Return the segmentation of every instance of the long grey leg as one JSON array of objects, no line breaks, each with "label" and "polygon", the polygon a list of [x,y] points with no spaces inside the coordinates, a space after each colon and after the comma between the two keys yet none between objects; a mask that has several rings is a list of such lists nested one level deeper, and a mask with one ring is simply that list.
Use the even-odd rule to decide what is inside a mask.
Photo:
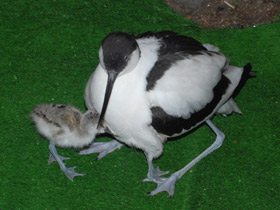
[{"label": "long grey leg", "polygon": [[99,160],[108,154],[112,152],[117,149],[119,149],[124,145],[119,142],[115,140],[111,140],[113,141],[105,142],[93,142],[90,147],[90,148],[80,151],[79,154],[83,155],[88,154],[95,153],[99,153],[97,160]]},{"label": "long grey leg", "polygon": [[[55,145],[53,142],[50,142],[49,147],[50,153],[50,157],[55,158],[55,159],[58,163],[61,169],[70,180],[73,181],[73,178],[76,176],[84,176],[84,174],[77,173],[73,170],[77,167],[66,168],[65,164],[63,163],[62,159],[68,159],[64,157],[58,155]],[[50,163],[50,160],[49,161]]]},{"label": "long grey leg", "polygon": [[215,142],[203,152],[183,168],[176,172],[171,175],[167,180],[162,183],[158,183],[158,184],[157,188],[153,191],[148,194],[153,195],[154,195],[162,191],[167,191],[170,197],[174,195],[175,184],[177,180],[181,178],[185,173],[201,159],[220,147],[222,144],[225,138],[225,137],[224,133],[219,130],[210,120],[207,120],[206,122],[207,124],[217,136]]}]

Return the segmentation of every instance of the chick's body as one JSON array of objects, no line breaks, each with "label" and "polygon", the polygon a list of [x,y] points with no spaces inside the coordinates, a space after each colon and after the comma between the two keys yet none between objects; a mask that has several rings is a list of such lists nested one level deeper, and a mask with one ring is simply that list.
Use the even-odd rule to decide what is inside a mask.
[{"label": "chick's body", "polygon": [[81,111],[74,107],[61,104],[45,104],[37,106],[33,109],[31,113],[31,117],[39,133],[50,141],[49,148],[50,151],[49,164],[53,162],[53,161],[57,161],[61,169],[72,182],[75,176],[83,176],[84,174],[77,173],[74,171],[75,167],[67,168],[62,161],[69,158],[58,155],[55,145],[62,147],[72,147],[76,148],[85,146],[89,144],[94,140],[96,135],[99,131],[101,132],[104,130],[102,126],[98,131],[97,127],[97,123],[99,116],[95,110],[88,110],[84,115]]},{"label": "chick's body", "polygon": [[95,111],[91,110],[88,111],[83,115],[80,110],[72,106],[68,106],[60,104],[43,104],[45,105],[40,105],[34,108],[31,114],[32,120],[35,122],[38,132],[49,140],[53,142],[57,145],[61,147],[82,147],[92,142],[95,137],[97,133],[96,124],[97,126],[98,115]]}]

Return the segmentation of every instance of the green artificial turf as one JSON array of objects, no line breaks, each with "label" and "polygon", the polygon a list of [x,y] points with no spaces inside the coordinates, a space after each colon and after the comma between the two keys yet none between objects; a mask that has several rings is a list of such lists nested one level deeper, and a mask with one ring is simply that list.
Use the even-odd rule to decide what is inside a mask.
[{"label": "green artificial turf", "polygon": [[[0,7],[0,148],[0,210],[35,209],[61,210],[88,209],[133,209],[137,210],[170,209],[235,209],[271,210],[280,208],[280,75],[280,22],[243,29],[220,29],[208,31],[176,14],[164,4],[163,0],[143,0],[139,1],[127,0],[118,1],[112,0],[64,0],[46,0],[30,1],[26,0],[8,1],[0,0]],[[140,33],[150,31],[171,30],[194,37],[204,43],[211,43],[219,47],[224,54],[231,57],[231,63],[240,67],[250,61],[257,74],[257,78],[249,80],[245,87],[237,97],[236,101],[243,112],[243,116],[235,115],[225,118],[216,116],[213,121],[228,137],[221,148],[202,160],[196,165],[177,182],[174,197],[170,199],[165,191],[152,197],[146,194],[157,186],[153,183],[141,182],[147,173],[147,165],[143,153],[126,147],[112,153],[99,161],[95,161],[97,155],[79,156],[75,149],[57,149],[61,155],[71,157],[66,166],[78,166],[76,171],[87,175],[83,177],[76,177],[72,183],[61,171],[57,163],[48,165],[48,142],[37,133],[29,118],[29,112],[34,106],[44,103],[62,103],[76,106],[84,111],[83,94],[86,82],[98,63],[98,49],[104,36],[113,31],[122,31],[130,33]],[[171,141],[166,144],[163,156],[154,162],[164,170],[174,172],[182,167],[203,151],[215,140],[215,136],[206,125],[191,134],[177,141]],[[97,141],[110,140],[107,138],[98,138]]]}]

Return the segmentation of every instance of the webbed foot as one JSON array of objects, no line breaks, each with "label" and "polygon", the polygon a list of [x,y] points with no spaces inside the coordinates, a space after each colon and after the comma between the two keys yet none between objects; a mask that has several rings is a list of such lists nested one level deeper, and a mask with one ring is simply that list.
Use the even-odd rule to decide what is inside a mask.
[{"label": "webbed foot", "polygon": [[[50,153],[48,162],[49,166],[52,162],[57,161],[56,158],[51,154],[53,153]],[[62,161],[65,160],[71,159],[68,157],[64,157],[59,155],[58,156]]]},{"label": "webbed foot", "polygon": [[117,149],[119,149],[124,145],[115,140],[111,140],[113,141],[105,142],[95,142],[91,144],[90,148],[81,151],[78,153],[82,155],[94,153],[99,153],[97,160],[99,160],[104,157],[108,154],[112,152]]},{"label": "webbed foot", "polygon": [[75,180],[73,180],[75,176],[84,176],[85,174],[78,173],[73,170],[77,167],[75,165],[74,167],[66,168],[66,167],[63,169],[62,170],[69,179],[73,182]]},{"label": "webbed foot", "polygon": [[175,174],[173,174],[168,178],[166,178],[163,182],[159,183],[158,184],[157,188],[154,190],[148,193],[150,195],[154,195],[158,193],[163,191],[167,191],[170,197],[172,197],[174,195],[175,185],[178,178],[177,177]]}]

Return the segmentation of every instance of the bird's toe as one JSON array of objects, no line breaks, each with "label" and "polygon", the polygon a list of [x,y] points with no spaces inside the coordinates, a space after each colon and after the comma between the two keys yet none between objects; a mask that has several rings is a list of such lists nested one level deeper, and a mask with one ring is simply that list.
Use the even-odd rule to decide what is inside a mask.
[{"label": "bird's toe", "polygon": [[[50,153],[48,161],[49,166],[52,162],[58,161],[57,160],[57,159]],[[63,161],[63,160],[67,160],[71,158],[67,157],[66,157],[58,155],[58,158]]]},{"label": "bird's toe", "polygon": [[162,171],[159,169],[159,165],[158,167],[152,170],[148,175],[149,176],[141,181],[146,182],[153,182],[158,184],[160,183],[162,183],[168,178],[162,177],[161,176],[166,174],[170,172],[168,171]]},{"label": "bird's toe", "polygon": [[155,167],[155,172],[154,172],[157,176],[161,176],[169,173],[169,171],[161,171],[159,167],[159,165],[156,169]]},{"label": "bird's toe", "polygon": [[113,140],[112,141],[106,142],[95,142],[92,144],[91,144],[90,148],[80,151],[79,154],[82,155],[94,153],[98,153],[99,154],[97,158],[97,160],[99,160],[104,157],[108,154],[112,152],[117,149],[120,149],[122,146],[122,144],[117,142],[118,141]]},{"label": "bird's toe", "polygon": [[148,193],[150,195],[154,195],[158,193],[163,191],[167,191],[170,197],[172,197],[174,194],[175,186],[177,179],[177,177],[173,175],[170,176],[170,177],[163,182],[162,183],[158,183],[158,185],[156,189]]},{"label": "bird's toe", "polygon": [[75,180],[73,180],[75,176],[84,176],[85,174],[75,172],[76,165],[75,167],[71,167],[66,169],[64,172],[67,177],[73,182]]}]

